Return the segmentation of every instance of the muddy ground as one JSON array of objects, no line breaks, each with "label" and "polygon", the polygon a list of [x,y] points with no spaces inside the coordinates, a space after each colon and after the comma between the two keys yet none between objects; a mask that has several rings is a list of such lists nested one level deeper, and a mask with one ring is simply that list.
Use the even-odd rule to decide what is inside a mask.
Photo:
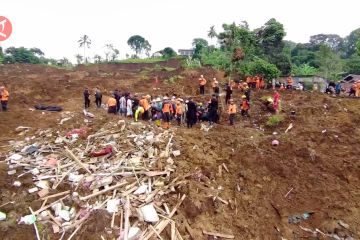
[{"label": "muddy ground", "polygon": [[[180,225],[179,230],[185,239],[191,239],[187,225],[191,227],[194,239],[214,239],[202,234],[202,230],[232,234],[238,239],[332,239],[319,233],[317,237],[299,227],[315,229],[327,234],[335,233],[340,237],[352,236],[355,240],[360,238],[360,127],[360,100],[342,97],[336,98],[319,93],[305,92],[282,92],[282,112],[285,120],[277,126],[265,126],[270,114],[260,101],[261,96],[272,96],[271,90],[253,91],[249,119],[238,116],[236,126],[228,126],[225,113],[218,125],[206,132],[201,130],[199,124],[193,129],[172,127],[176,134],[176,142],[182,153],[176,162],[178,175],[192,174],[186,187],[179,189],[188,196],[174,218]],[[16,202],[0,208],[10,216],[8,221],[0,222],[1,239],[36,239],[33,226],[18,225],[15,220],[28,213],[28,206],[38,209],[42,203],[33,196],[26,193],[32,182],[31,178],[24,178],[22,188],[12,187],[15,177],[7,175],[7,166],[3,161],[10,147],[8,142],[30,136],[39,129],[52,128],[64,133],[84,125],[82,114],[82,92],[85,85],[92,89],[97,86],[103,90],[105,99],[115,88],[126,91],[156,95],[163,93],[176,94],[183,96],[196,96],[197,77],[200,73],[209,79],[216,77],[223,83],[227,82],[222,73],[208,68],[193,70],[185,70],[176,62],[153,64],[109,64],[77,67],[73,71],[33,65],[10,65],[0,66],[0,83],[7,86],[11,95],[8,113],[0,112],[0,206],[10,200]],[[106,213],[98,213],[78,235],[76,239],[99,239],[100,234],[107,239],[113,238],[105,230],[105,223],[110,221]],[[66,111],[75,112],[75,117],[62,125],[58,124],[62,114],[28,110],[38,103],[60,105]],[[93,132],[109,121],[114,121],[114,116],[109,116],[102,110],[95,108],[93,101],[90,111],[96,115],[96,121],[90,126]],[[288,217],[305,212],[315,212],[309,219],[297,224],[288,224]],[[45,239],[58,239],[46,225],[42,233]],[[32,127],[25,136],[19,136],[15,129],[19,126]],[[270,146],[273,139],[281,141],[278,147]],[[290,122],[294,125],[293,129],[284,134]],[[163,233],[163,239],[170,239],[168,230]],[[347,229],[337,224],[340,220],[348,225]],[[237,100],[242,93],[236,90],[234,95]],[[219,166],[225,164],[229,172],[223,167],[220,175]],[[205,101],[204,97],[195,99]]]}]

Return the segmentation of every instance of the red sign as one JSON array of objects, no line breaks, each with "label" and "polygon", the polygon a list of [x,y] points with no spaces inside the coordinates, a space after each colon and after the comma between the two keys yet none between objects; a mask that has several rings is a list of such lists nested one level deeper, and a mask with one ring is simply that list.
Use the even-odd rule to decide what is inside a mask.
[{"label": "red sign", "polygon": [[2,16],[0,16],[0,41],[4,41],[9,38],[12,32],[12,25],[10,21],[6,17]]}]

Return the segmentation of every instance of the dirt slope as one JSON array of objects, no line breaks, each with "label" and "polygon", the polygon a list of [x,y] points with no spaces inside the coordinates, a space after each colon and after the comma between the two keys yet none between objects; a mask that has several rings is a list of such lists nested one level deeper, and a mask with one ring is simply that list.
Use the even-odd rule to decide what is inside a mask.
[{"label": "dirt slope", "polygon": [[[211,239],[202,234],[202,230],[233,234],[236,239],[329,239],[329,237],[313,237],[299,226],[314,230],[318,229],[325,233],[334,233],[341,237],[351,236],[357,240],[360,236],[360,160],[359,156],[360,136],[360,103],[359,99],[335,98],[317,93],[282,92],[284,122],[275,127],[268,127],[264,124],[270,114],[263,106],[260,100],[261,96],[272,95],[270,91],[253,92],[250,120],[238,117],[236,126],[232,127],[228,126],[224,114],[220,124],[206,132],[198,126],[191,130],[184,128],[173,128],[177,135],[177,143],[182,153],[177,163],[179,175],[191,174],[188,185],[180,190],[188,196],[175,219],[182,224],[180,230],[185,239],[190,239],[184,220],[191,226],[194,239]],[[17,126],[28,126],[32,128],[28,135],[39,129],[54,128],[64,133],[69,130],[84,125],[81,113],[83,86],[101,87],[106,95],[116,88],[128,91],[156,95],[162,93],[178,94],[187,96],[196,94],[197,77],[202,72],[209,80],[215,76],[225,83],[222,73],[207,68],[198,70],[185,70],[175,63],[161,67],[153,65],[108,65],[80,67],[73,71],[55,69],[41,66],[23,65],[8,65],[0,67],[0,82],[7,85],[11,93],[10,110],[6,113],[0,112],[0,161],[4,160],[9,140],[23,138],[14,131]],[[6,166],[0,162],[0,205],[16,198],[17,204],[0,207],[0,211],[9,212],[19,218],[29,205],[36,207],[34,199],[26,194],[26,182],[24,188],[16,189],[11,186],[14,179],[7,175]],[[0,222],[0,232],[7,239],[29,239],[34,235],[32,227],[20,226],[13,222]],[[58,125],[62,113],[45,113],[27,110],[37,103],[61,105],[66,111],[75,112],[75,117],[63,125]],[[90,110],[98,116],[91,128],[95,130],[113,118],[92,106]],[[309,211],[314,213],[309,219],[298,224],[288,224],[288,217],[295,214],[301,214]],[[281,144],[277,147],[272,147],[270,142],[277,138]],[[182,76],[172,84],[167,80],[173,76]],[[293,122],[294,128],[285,135],[284,131]],[[341,220],[349,225],[348,230],[337,223]],[[170,239],[166,232],[163,239]],[[235,96],[239,97],[241,93],[235,91]],[[160,82],[154,83],[156,75]],[[295,111],[295,116],[291,115],[291,111]],[[285,195],[293,188],[286,198]],[[214,196],[221,197],[214,200]]]}]

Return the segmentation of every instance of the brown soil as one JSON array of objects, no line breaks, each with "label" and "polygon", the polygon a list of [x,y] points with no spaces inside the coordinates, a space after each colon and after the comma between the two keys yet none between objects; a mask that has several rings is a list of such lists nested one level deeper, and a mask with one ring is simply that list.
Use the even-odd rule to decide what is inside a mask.
[{"label": "brown soil", "polygon": [[[202,234],[202,230],[232,234],[238,239],[327,239],[313,237],[308,233],[300,229],[300,226],[328,233],[335,233],[342,237],[351,236],[357,240],[360,236],[360,164],[359,159],[360,133],[360,103],[358,99],[342,98],[334,98],[318,93],[282,92],[282,114],[286,118],[279,126],[267,127],[265,123],[270,114],[263,106],[260,100],[260,96],[273,95],[270,91],[253,92],[250,120],[238,116],[237,123],[233,128],[227,125],[226,114],[223,114],[221,122],[208,132],[200,131],[200,125],[192,129],[176,128],[176,142],[182,154],[177,159],[177,175],[193,174],[188,178],[189,184],[179,190],[188,196],[174,218],[179,225],[179,229],[184,239],[191,239],[183,221],[188,222],[196,239],[212,239]],[[183,70],[178,62],[171,62],[162,66],[177,68],[173,70],[155,68],[154,64],[106,64],[98,66],[82,66],[72,71],[32,65],[10,65],[0,66],[0,79],[8,88],[11,95],[8,113],[0,112],[0,161],[3,161],[10,147],[8,141],[25,138],[14,131],[17,126],[27,126],[32,128],[25,136],[30,136],[39,129],[58,129],[61,133],[84,125],[82,114],[82,93],[84,86],[94,87],[99,86],[106,95],[116,88],[128,91],[156,95],[162,93],[178,94],[182,96],[196,95],[197,78],[200,73],[209,79],[216,77],[222,81],[226,81],[221,72],[206,68],[197,70]],[[26,192],[32,182],[31,177],[22,178],[22,188],[16,188],[11,185],[16,177],[7,175],[7,166],[0,162],[0,205],[15,199],[15,203],[4,206],[0,210],[8,214],[8,220],[0,223],[0,232],[4,239],[35,239],[33,226],[17,225],[16,220],[28,213],[28,206],[38,209],[41,203]],[[91,216],[78,235],[78,239],[99,239],[101,235],[106,239],[110,239],[117,234],[108,232],[111,217],[104,213],[100,212]],[[65,111],[76,112],[75,117],[62,125],[58,125],[62,113],[52,113],[27,110],[37,103],[61,105]],[[115,118],[92,106],[90,111],[96,114],[96,120],[91,126],[92,132]],[[288,224],[288,216],[309,212],[315,212],[309,219],[297,224]],[[43,235],[48,239],[58,239],[60,236],[54,236],[50,227],[44,225]],[[165,84],[164,80],[176,75],[184,77],[172,84]],[[336,223],[340,220],[350,225],[348,230]],[[280,141],[279,147],[272,147],[270,142],[275,139]],[[293,122],[294,128],[285,135],[284,131]],[[170,231],[166,230],[163,235],[164,239],[170,239]],[[222,175],[218,167],[223,164],[228,168],[229,172],[222,168]],[[229,204],[225,204],[212,196],[218,196]],[[155,76],[159,77],[159,84],[155,85]],[[236,100],[241,93],[235,92]],[[290,115],[291,111],[296,111],[295,116]],[[293,188],[285,199],[285,194]]]}]

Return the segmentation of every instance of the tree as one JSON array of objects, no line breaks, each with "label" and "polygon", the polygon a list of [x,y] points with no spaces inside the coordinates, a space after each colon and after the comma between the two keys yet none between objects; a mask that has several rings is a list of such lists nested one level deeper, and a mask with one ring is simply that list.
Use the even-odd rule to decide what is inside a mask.
[{"label": "tree", "polygon": [[357,42],[360,38],[360,28],[358,28],[350,33],[344,40],[344,53],[345,51],[344,57],[347,58],[351,57],[356,51],[356,44]]},{"label": "tree", "polygon": [[335,53],[331,50],[331,48],[326,45],[320,45],[319,51],[316,52],[315,57],[317,58],[315,58],[319,66],[319,70],[321,75],[322,75],[326,78],[334,80],[339,77],[339,74],[342,73],[343,69],[343,63],[339,55]]},{"label": "tree", "polygon": [[22,47],[18,48],[12,47],[10,47],[5,50],[5,54],[3,61],[5,63],[25,63],[36,64],[43,63],[43,60],[45,59],[40,59],[39,57],[34,54],[34,52],[29,49]]},{"label": "tree", "polygon": [[139,35],[135,35],[133,36],[132,36],[128,39],[127,43],[134,52],[135,50],[135,55],[138,56],[145,50],[147,54],[148,55],[151,49],[151,45],[150,44],[146,39]]},{"label": "tree", "polygon": [[360,55],[360,38],[356,43],[357,54]]},{"label": "tree", "polygon": [[79,55],[81,54],[76,54],[78,55],[75,55],[77,62],[78,66],[79,65],[83,62],[83,56]]},{"label": "tree", "polygon": [[57,64],[58,66],[65,67],[69,67],[73,65],[71,63],[67,58],[63,57],[65,58],[60,59]]},{"label": "tree", "polygon": [[40,56],[44,56],[44,53],[38,48],[31,48],[30,51],[39,56],[40,58]]},{"label": "tree", "polygon": [[353,54],[350,58],[345,60],[345,64],[344,69],[347,74],[360,74],[360,56],[357,54]]},{"label": "tree", "polygon": [[308,43],[304,44],[300,43],[296,45],[296,46],[291,52],[291,62],[295,65],[299,66],[303,64],[308,64],[313,67],[318,68],[319,66],[317,62],[315,60],[315,52],[318,51],[319,46],[316,46],[316,48]]},{"label": "tree", "polygon": [[120,52],[119,51],[119,50],[114,48],[112,53],[111,56],[111,61],[115,61],[117,58]]},{"label": "tree", "polygon": [[282,23],[275,21],[277,20],[273,18],[266,22],[265,24],[261,29],[257,30],[257,35],[259,43],[262,47],[263,50],[266,55],[271,56],[275,54],[279,54],[283,50],[284,44],[283,39],[286,35],[283,24],[280,24]]},{"label": "tree", "polygon": [[85,63],[87,63],[86,52],[86,47],[89,48],[90,48],[91,42],[90,38],[88,37],[90,36],[84,35],[78,40],[79,46],[79,47],[83,47],[84,49],[84,55],[83,55]]},{"label": "tree", "polygon": [[338,35],[334,34],[318,34],[310,37],[310,41],[309,41],[312,46],[323,44],[323,45],[327,45],[332,51],[337,52],[343,47],[344,40]]},{"label": "tree", "polygon": [[106,47],[105,52],[105,60],[107,63],[110,59],[110,55],[114,48],[112,44],[105,44],[105,49]]},{"label": "tree", "polygon": [[192,45],[194,49],[194,51],[193,58],[196,59],[200,59],[198,60],[202,59],[200,57],[201,51],[202,51],[208,47],[208,43],[205,39],[201,38],[196,38],[194,39],[193,40]]},{"label": "tree", "polygon": [[145,39],[144,47],[145,53],[148,58],[150,57],[151,46],[150,43],[146,40]]},{"label": "tree", "polygon": [[170,47],[167,47],[160,51],[160,52],[163,56],[164,58],[168,59],[173,57],[177,55],[175,51]]},{"label": "tree", "polygon": [[280,76],[281,72],[277,69],[276,65],[270,63],[265,60],[258,58],[253,61],[248,63],[246,67],[249,75],[253,75],[253,76],[257,75],[261,75],[262,76],[267,80],[271,80]]},{"label": "tree", "polygon": [[215,38],[216,36],[217,38],[217,34],[215,30],[215,26],[211,26],[209,31],[208,32],[208,37],[211,39]]},{"label": "tree", "polygon": [[101,63],[102,59],[102,57],[100,55],[96,54],[95,54],[93,58],[95,63]]}]

